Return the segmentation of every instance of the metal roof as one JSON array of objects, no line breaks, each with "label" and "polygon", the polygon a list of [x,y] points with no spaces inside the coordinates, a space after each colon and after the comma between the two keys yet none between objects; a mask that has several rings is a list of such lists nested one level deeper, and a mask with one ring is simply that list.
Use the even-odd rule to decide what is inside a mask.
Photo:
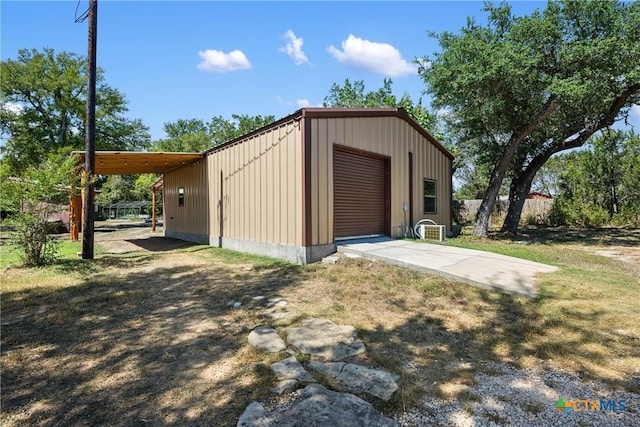
[{"label": "metal roof", "polygon": [[289,115],[263,127],[208,149],[203,152],[204,155],[221,150],[231,145],[239,143],[248,138],[270,130],[293,120],[301,120],[305,118],[349,118],[372,117],[397,117],[410,125],[451,160],[454,156],[426,130],[419,125],[407,112],[404,108],[335,108],[315,107],[313,108],[302,108]]}]

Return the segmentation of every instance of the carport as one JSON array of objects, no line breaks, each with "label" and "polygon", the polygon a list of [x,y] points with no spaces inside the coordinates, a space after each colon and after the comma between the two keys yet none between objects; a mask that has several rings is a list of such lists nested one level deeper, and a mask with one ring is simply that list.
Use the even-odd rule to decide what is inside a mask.
[{"label": "carport", "polygon": [[[201,153],[185,152],[134,152],[112,151],[97,151],[95,155],[95,175],[133,175],[146,173],[163,174],[188,164],[199,162],[203,157]],[[70,194],[70,207],[69,211],[71,240],[78,240],[78,235],[81,228],[84,196],[74,191]],[[153,185],[152,189],[152,229],[155,230],[156,222],[155,214],[156,208],[156,191],[161,191],[163,186]],[[76,157],[78,165],[85,165],[85,151],[73,151],[72,156]],[[162,182],[160,177],[157,183]]]}]

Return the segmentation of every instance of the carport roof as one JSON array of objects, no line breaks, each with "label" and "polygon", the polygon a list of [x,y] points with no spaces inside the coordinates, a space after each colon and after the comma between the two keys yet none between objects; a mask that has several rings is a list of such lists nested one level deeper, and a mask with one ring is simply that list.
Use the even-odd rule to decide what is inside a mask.
[{"label": "carport roof", "polygon": [[[190,152],[135,152],[113,151],[96,151],[95,166],[95,174],[100,175],[132,174],[153,173],[158,174],[165,173],[171,170],[196,161],[202,158],[202,154]],[[85,159],[85,152],[81,151],[75,151],[71,154],[77,158],[79,163],[84,165]]]}]

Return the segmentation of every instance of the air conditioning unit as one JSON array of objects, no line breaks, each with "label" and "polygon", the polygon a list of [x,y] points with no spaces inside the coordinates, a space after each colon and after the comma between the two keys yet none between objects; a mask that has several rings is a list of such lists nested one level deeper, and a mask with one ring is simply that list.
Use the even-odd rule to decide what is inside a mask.
[{"label": "air conditioning unit", "polygon": [[421,240],[435,240],[439,242],[444,242],[446,233],[446,226],[442,225],[423,224],[419,224],[417,228],[418,228],[418,235]]}]

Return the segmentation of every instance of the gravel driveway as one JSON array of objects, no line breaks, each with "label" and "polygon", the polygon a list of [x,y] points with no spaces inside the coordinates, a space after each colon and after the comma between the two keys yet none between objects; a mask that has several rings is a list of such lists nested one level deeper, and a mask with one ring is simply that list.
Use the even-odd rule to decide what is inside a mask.
[{"label": "gravel driveway", "polygon": [[[466,390],[465,395],[475,397],[465,401],[461,399],[454,400],[432,399],[423,401],[424,409],[411,411],[396,417],[399,426],[501,426],[506,425],[527,426],[640,426],[640,394],[611,389],[605,385],[593,382],[584,382],[578,377],[561,371],[546,369],[541,370],[521,369],[505,364],[489,362],[479,364],[475,378],[477,383]],[[620,400],[624,401],[626,409],[621,411],[569,411],[565,413],[556,408],[559,398],[563,398],[565,402],[577,400],[614,400],[620,410]]]}]

